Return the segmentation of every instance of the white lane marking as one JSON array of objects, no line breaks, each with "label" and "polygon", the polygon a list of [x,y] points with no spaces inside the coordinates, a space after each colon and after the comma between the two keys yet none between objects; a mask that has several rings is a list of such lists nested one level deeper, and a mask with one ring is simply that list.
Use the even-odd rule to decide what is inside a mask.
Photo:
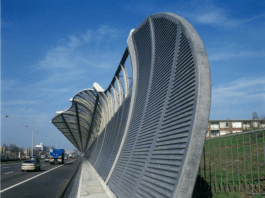
[{"label": "white lane marking", "polygon": [[9,167],[3,167],[3,169],[7,168],[11,168]]},{"label": "white lane marking", "polygon": [[31,180],[42,175],[47,173],[64,165],[59,165],[61,166],[56,167],[45,172],[35,176],[26,180],[14,185],[7,188],[1,191],[0,192],[1,193],[5,191],[15,187],[26,182]]},{"label": "white lane marking", "polygon": [[14,172],[12,171],[11,172],[3,173],[5,174],[9,174]]},{"label": "white lane marking", "polygon": [[76,160],[78,160],[76,159],[74,160],[73,160],[69,162],[67,162],[67,164]]},{"label": "white lane marking", "polygon": [[[49,172],[62,166],[64,165],[60,165],[56,167],[45,172],[35,176],[19,183],[9,187],[1,191],[0,192],[0,193],[5,192],[5,191],[15,187],[19,185],[24,183],[33,179]],[[67,163],[69,163],[76,160],[77,159],[73,160],[69,162]]]}]

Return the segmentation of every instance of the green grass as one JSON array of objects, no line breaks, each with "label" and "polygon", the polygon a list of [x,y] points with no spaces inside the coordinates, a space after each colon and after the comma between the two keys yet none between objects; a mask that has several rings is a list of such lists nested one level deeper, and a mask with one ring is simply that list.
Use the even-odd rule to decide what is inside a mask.
[{"label": "green grass", "polygon": [[[213,193],[220,192],[227,192],[231,193],[236,192],[260,193],[258,192],[265,193],[265,160],[264,156],[265,146],[265,135],[261,130],[261,132],[249,134],[239,135],[214,139],[205,140],[205,149],[202,155],[202,159],[200,165],[199,175],[204,178],[208,184],[211,184],[212,190]],[[252,165],[252,171],[250,170]]]},{"label": "green grass", "polygon": [[241,194],[237,192],[236,192],[232,194],[230,192],[230,194],[226,192],[227,193],[217,193],[213,194],[213,198],[240,198],[238,197],[242,198],[240,197],[251,198],[264,198],[264,196],[260,195],[262,194],[254,195],[245,194],[241,193]]}]

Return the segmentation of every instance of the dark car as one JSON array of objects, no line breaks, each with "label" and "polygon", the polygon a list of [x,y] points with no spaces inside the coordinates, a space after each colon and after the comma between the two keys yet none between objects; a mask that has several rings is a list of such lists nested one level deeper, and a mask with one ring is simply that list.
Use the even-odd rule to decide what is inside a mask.
[{"label": "dark car", "polygon": [[25,160],[21,165],[21,171],[34,170],[41,170],[41,164],[39,160],[37,159],[32,159],[30,160]]}]

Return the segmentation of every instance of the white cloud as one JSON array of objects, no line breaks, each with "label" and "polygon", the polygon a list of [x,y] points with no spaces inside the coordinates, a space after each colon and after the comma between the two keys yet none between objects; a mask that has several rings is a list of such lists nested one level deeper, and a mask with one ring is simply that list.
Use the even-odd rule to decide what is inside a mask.
[{"label": "white cloud", "polygon": [[[180,10],[179,13],[185,18],[193,24],[197,24],[208,25],[216,28],[229,29],[238,29],[243,28],[248,22],[248,24],[252,21],[257,20],[261,18],[264,18],[264,13],[251,17],[247,17],[237,16],[232,10],[228,8],[224,8],[215,6],[211,3],[207,3],[202,5],[197,5],[202,3],[198,3],[192,3],[190,4],[188,9],[182,9],[186,11],[184,11]],[[178,11],[174,12],[178,14]]]},{"label": "white cloud", "polygon": [[[102,69],[107,70],[111,69],[115,70],[122,56],[122,54],[118,48],[123,44],[122,46],[126,46],[126,39],[127,35],[123,34],[124,32],[118,29],[109,27],[111,26],[102,25],[98,29],[94,30],[89,29],[82,33],[72,35],[65,39],[61,39],[60,44],[50,49],[39,63],[37,68],[46,73],[46,77],[35,83],[30,86],[32,90],[37,90],[41,88],[41,92],[50,91],[46,93],[73,93],[74,87],[79,83],[86,80],[89,76],[85,75],[87,74],[93,77],[97,74],[101,73]],[[91,84],[86,85],[81,88],[87,88],[92,86],[93,81]],[[122,44],[121,42],[121,37],[124,37]]]},{"label": "white cloud", "polygon": [[[107,61],[114,55],[115,51],[110,49],[110,43],[114,48],[119,37],[123,36],[122,31],[105,25],[101,25],[96,31],[88,30],[84,33],[69,36],[69,38],[62,44],[54,47],[49,51],[47,53],[43,59],[39,64],[41,68],[73,68],[77,69],[85,65],[89,66],[102,68],[103,64],[105,69],[112,67]],[[106,55],[108,56],[108,60],[106,59]],[[119,54],[120,57],[123,56]],[[123,41],[126,42],[126,40]]]},{"label": "white cloud", "polygon": [[217,52],[214,50],[208,50],[212,52],[214,52],[209,55],[209,61],[218,61],[223,60],[234,59],[241,58],[239,59],[256,58],[265,57],[265,52],[246,51],[234,52],[236,51],[230,52],[232,51],[223,51]]},{"label": "white cloud", "polygon": [[225,84],[221,86],[213,87],[212,94],[213,102],[217,105],[223,103],[227,103],[231,104],[231,102],[235,102],[238,104],[244,103],[249,101],[249,102],[257,100],[265,100],[265,78],[260,78],[250,77],[248,78],[244,78],[229,82],[228,84]]},{"label": "white cloud", "polygon": [[183,17],[191,23],[194,24],[208,25],[216,28],[229,29],[239,28],[240,26],[244,24],[265,16],[264,13],[250,17],[242,18],[239,12],[235,12],[231,8],[227,7],[222,7],[218,6],[215,2],[210,0],[202,1],[197,0],[193,0],[188,2],[186,1],[174,1],[170,3],[163,5],[159,5],[140,2],[135,2],[135,0],[133,4],[130,3],[122,7],[131,12],[146,13],[147,15],[152,14],[159,12],[171,12]]},{"label": "white cloud", "polygon": [[[126,39],[128,35],[123,34],[123,32],[118,29],[103,25],[95,30],[88,29],[87,31],[77,34],[69,35],[66,39],[62,38],[59,43],[48,50],[43,58],[36,65],[32,65],[32,70],[40,78],[27,85],[23,84],[16,80],[5,80],[1,83],[5,83],[5,98],[2,104],[10,112],[14,112],[17,107],[22,106],[29,107],[31,104],[34,109],[39,109],[44,105],[50,108],[59,108],[54,111],[68,107],[70,104],[68,99],[74,96],[79,91],[86,88],[92,87],[93,83],[97,76],[100,76],[99,82],[101,85],[101,81],[108,79],[101,75],[105,70],[114,69],[110,72],[110,81],[113,76],[116,69],[119,63],[126,46]],[[54,105],[56,102],[63,100],[60,105]],[[53,115],[49,115],[50,120]]]},{"label": "white cloud", "polygon": [[18,105],[28,105],[37,104],[37,101],[20,100],[7,100],[9,101],[1,102],[2,107],[3,106]]},{"label": "white cloud", "polygon": [[239,119],[246,118],[246,114],[252,115],[251,114],[252,111],[256,111],[260,113],[260,114],[265,113],[265,78],[247,77],[249,78],[244,78],[238,79],[222,85],[212,87],[212,94],[211,115],[217,119],[219,115],[219,119],[223,118],[230,117],[239,113],[241,113],[238,117],[234,116],[235,119]]},{"label": "white cloud", "polygon": [[204,15],[199,15],[196,20],[201,23],[206,24],[210,24],[215,22],[221,19],[222,18],[218,13],[214,12],[209,12],[211,13],[202,14]]},{"label": "white cloud", "polygon": [[246,21],[247,20],[237,19],[229,16],[225,9],[213,6],[208,6],[201,9],[194,13],[189,13],[188,16],[191,20],[197,23],[207,25],[213,26],[221,28],[233,28],[237,27],[241,24],[245,23]]},{"label": "white cloud", "polygon": [[19,83],[19,81],[18,80],[10,79],[5,79],[5,76],[2,76],[1,83],[2,92],[5,91],[12,90],[13,88],[14,87],[18,85]]}]

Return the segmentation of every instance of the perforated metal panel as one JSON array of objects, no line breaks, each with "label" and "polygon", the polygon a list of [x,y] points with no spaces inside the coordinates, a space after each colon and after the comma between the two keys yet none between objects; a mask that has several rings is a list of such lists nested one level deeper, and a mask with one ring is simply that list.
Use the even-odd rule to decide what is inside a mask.
[{"label": "perforated metal panel", "polygon": [[108,124],[107,124],[106,128],[106,132],[104,140],[104,142],[102,142],[102,146],[100,154],[98,154],[98,159],[96,163],[95,162],[94,167],[102,178],[104,181],[107,177],[113,164],[115,158],[117,154],[121,141],[121,139],[123,136],[125,124],[127,121],[127,117],[129,108],[128,108],[130,101],[130,94],[125,100]]},{"label": "perforated metal panel", "polygon": [[67,138],[78,150],[84,152],[86,151],[86,147],[90,139],[91,135],[91,131],[97,132],[99,129],[98,125],[100,124],[101,120],[101,108],[98,104],[97,95],[94,89],[88,89],[80,92],[76,94],[72,100],[72,104],[70,108],[65,111],[57,112],[57,114],[51,121]]},{"label": "perforated metal panel", "polygon": [[[184,19],[174,14],[168,13],[158,13],[150,16],[131,32],[127,41],[128,45],[113,79],[108,89],[104,91],[98,84],[94,84],[94,97],[87,97],[85,106],[84,97],[80,99],[76,97],[73,104],[65,118],[57,116],[54,120],[65,119],[64,123],[54,122],[74,145],[86,152],[86,157],[98,173],[118,197],[191,197],[196,178],[206,134],[210,108],[210,90],[211,90],[209,65],[205,49],[199,36],[193,27]],[[130,55],[133,77],[132,89],[129,95],[128,80],[124,64],[129,54]],[[125,96],[124,97],[119,77],[121,70],[124,74]],[[81,123],[81,125],[68,125],[72,123]],[[113,86],[117,80],[118,89]],[[85,132],[93,129],[97,132]],[[93,114],[89,113],[93,108]]]},{"label": "perforated metal panel", "polygon": [[[196,155],[200,156],[202,150],[207,127],[207,120],[209,115],[210,99],[210,82],[209,67],[206,54],[203,46],[195,30],[184,19],[172,14],[156,14],[149,17],[133,32],[132,37],[136,53],[137,66],[137,81],[135,101],[129,128],[123,147],[108,184],[118,197],[171,197],[175,196],[184,197],[189,197],[194,189],[183,184],[188,181],[193,186],[195,181],[200,157],[196,160],[191,158]],[[205,59],[204,64],[200,64],[201,55]],[[197,120],[201,124],[200,128],[195,128]],[[189,170],[188,179],[184,180],[187,174],[184,170]],[[196,143],[196,135],[201,136]],[[181,194],[185,188],[185,194]],[[195,53],[200,49],[200,53]],[[205,79],[200,78],[205,75]],[[191,145],[192,142],[197,145]]]},{"label": "perforated metal panel", "polygon": [[91,165],[94,166],[96,163],[98,159],[98,157],[101,151],[103,140],[104,142],[104,138],[105,132],[107,130],[104,130],[98,137],[96,141],[97,141],[96,146],[94,149],[93,153],[91,154],[93,154],[90,160]]}]

